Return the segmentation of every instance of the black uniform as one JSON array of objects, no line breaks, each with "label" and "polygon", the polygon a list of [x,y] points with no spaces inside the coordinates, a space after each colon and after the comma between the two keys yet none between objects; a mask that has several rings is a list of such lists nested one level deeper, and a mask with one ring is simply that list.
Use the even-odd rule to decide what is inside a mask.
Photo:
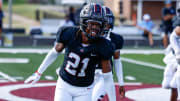
[{"label": "black uniform", "polygon": [[82,43],[82,38],[80,34],[78,34],[78,33],[80,29],[76,27],[62,27],[64,28],[60,28],[57,34],[57,40],[55,40],[59,43],[63,43],[65,46],[65,52],[64,61],[59,73],[59,74],[63,80],[71,84],[71,85],[78,86],[82,87],[91,85],[93,83],[94,79],[95,66],[99,60],[103,59],[104,60],[109,60],[112,56],[114,53],[114,47],[111,43],[111,42],[106,39],[102,38],[99,39],[96,43],[92,43],[87,46],[83,46]]},{"label": "black uniform", "polygon": [[[172,19],[168,19],[170,20],[165,20],[167,21],[163,20],[162,23],[161,27],[162,29],[165,33],[166,34],[171,33],[173,29],[172,24]],[[171,8],[163,8],[162,11],[162,16],[171,15],[175,15],[176,13],[176,11],[174,7],[169,7]]]},{"label": "black uniform", "polygon": [[110,36],[111,41],[115,46],[115,50],[118,50],[123,48],[124,40],[122,36],[114,33],[112,32],[111,31]]},{"label": "black uniform", "polygon": [[[122,36],[114,33],[112,31],[110,34],[110,39],[112,40],[110,40],[115,47],[115,50],[119,50],[123,48],[124,40]],[[96,67],[96,69],[102,69],[100,62]],[[112,60],[111,63],[112,65]]]}]

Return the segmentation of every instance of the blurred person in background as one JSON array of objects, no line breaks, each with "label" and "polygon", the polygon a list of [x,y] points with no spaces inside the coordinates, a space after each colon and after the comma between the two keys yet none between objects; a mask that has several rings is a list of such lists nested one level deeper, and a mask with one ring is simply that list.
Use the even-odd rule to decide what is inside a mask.
[{"label": "blurred person in background", "polygon": [[69,15],[68,15],[70,20],[72,21],[75,26],[75,8],[72,6],[70,6],[69,9]]},{"label": "blurred person in background", "polygon": [[86,2],[84,3],[83,4],[80,8],[75,11],[75,25],[79,26],[80,25],[79,21],[80,23],[80,13],[82,9],[87,3]]},{"label": "blurred person in background", "polygon": [[163,34],[163,45],[165,49],[168,45],[169,44],[169,40],[168,42],[169,39],[169,35],[172,31],[173,29],[172,24],[172,20],[176,13],[176,11],[174,7],[172,6],[171,1],[172,0],[165,0],[165,6],[166,7],[162,8],[162,22],[161,27]]},{"label": "blurred person in background", "polygon": [[66,14],[65,17],[65,21],[64,19],[61,23],[60,21],[59,27],[68,26],[74,26],[74,24],[70,19],[69,15]]},{"label": "blurred person in background", "polygon": [[151,19],[151,16],[148,14],[144,14],[143,18],[144,19],[135,26],[140,30],[140,32],[143,36],[148,38],[149,42],[149,44],[152,48],[154,44],[153,38],[152,31],[152,29],[153,29],[155,25]]}]

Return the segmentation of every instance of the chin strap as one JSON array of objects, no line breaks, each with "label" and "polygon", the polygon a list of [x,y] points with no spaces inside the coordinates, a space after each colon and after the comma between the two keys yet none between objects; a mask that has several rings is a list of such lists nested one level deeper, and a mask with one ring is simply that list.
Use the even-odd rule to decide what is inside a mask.
[{"label": "chin strap", "polygon": [[111,41],[110,34],[112,30],[113,29],[109,29],[109,30],[106,37],[109,41],[110,39]]}]

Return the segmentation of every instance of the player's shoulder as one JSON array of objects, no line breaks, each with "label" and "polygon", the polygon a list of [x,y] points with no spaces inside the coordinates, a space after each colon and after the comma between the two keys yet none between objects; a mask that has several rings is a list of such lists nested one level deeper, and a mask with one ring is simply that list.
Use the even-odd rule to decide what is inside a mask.
[{"label": "player's shoulder", "polygon": [[79,28],[75,26],[63,26],[64,27],[60,27],[58,30],[57,35],[58,35],[64,34],[68,36],[73,34],[76,34],[72,32],[77,32],[77,31]]},{"label": "player's shoulder", "polygon": [[58,30],[56,37],[57,42],[67,41],[74,37],[75,37],[76,34],[79,29],[79,27],[71,26],[67,26],[69,27],[60,27]]},{"label": "player's shoulder", "polygon": [[118,34],[111,32],[110,35],[111,41],[115,46],[116,49],[122,49],[124,44],[124,40],[122,36]]},{"label": "player's shoulder", "polygon": [[111,39],[114,40],[118,41],[119,39],[119,41],[123,40],[123,36],[122,36],[119,34],[112,32],[110,34]]},{"label": "player's shoulder", "polygon": [[101,58],[106,59],[110,59],[112,55],[113,55],[115,50],[115,46],[110,40],[103,38],[101,38],[97,43],[97,51],[101,57]]},{"label": "player's shoulder", "polygon": [[109,47],[113,46],[113,45],[110,40],[109,40],[105,38],[102,38],[98,40],[98,45],[102,47],[105,47],[102,45],[107,45]]}]

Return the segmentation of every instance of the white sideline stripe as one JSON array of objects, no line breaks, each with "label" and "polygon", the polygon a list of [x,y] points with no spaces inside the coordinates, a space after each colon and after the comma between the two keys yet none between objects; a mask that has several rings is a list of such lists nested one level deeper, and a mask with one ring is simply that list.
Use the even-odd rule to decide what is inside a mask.
[{"label": "white sideline stripe", "polygon": [[39,49],[25,48],[1,48],[0,51],[0,53],[39,53],[40,54],[47,53],[51,50],[49,49]]},{"label": "white sideline stripe", "polygon": [[133,59],[129,59],[127,58],[121,57],[121,60],[124,61],[131,63],[132,63],[136,64],[150,67],[158,69],[160,69],[164,70],[165,67],[160,65],[154,64],[148,62],[138,61]]},{"label": "white sideline stripe", "polygon": [[[24,80],[24,77],[13,77],[12,75],[12,78],[19,80]],[[4,77],[0,77],[0,80],[4,80],[5,78]]]},{"label": "white sideline stripe", "polygon": [[4,83],[9,82],[8,80],[0,80],[0,83]]},{"label": "white sideline stripe", "polygon": [[147,50],[139,49],[141,50],[133,49],[122,49],[121,52],[121,54],[164,54],[164,50],[162,49],[147,49],[149,50],[145,49]]},{"label": "white sideline stripe", "polygon": [[16,82],[17,80],[4,73],[0,71],[0,75],[12,82]]},{"label": "white sideline stripe", "polygon": [[[47,49],[48,48],[44,49],[40,49],[28,48],[1,48],[0,51],[0,53],[40,53],[38,54],[48,53],[49,52],[51,48]],[[145,49],[139,49],[141,50],[133,49],[122,49],[121,52],[121,54],[163,54],[164,52],[164,50],[162,49],[147,49],[149,50]]]},{"label": "white sideline stripe", "polygon": [[[140,82],[125,82],[124,85],[144,85]],[[119,85],[118,82],[115,82],[115,85]]]},{"label": "white sideline stripe", "polygon": [[28,63],[29,61],[29,59],[25,58],[0,58],[0,63]]}]

